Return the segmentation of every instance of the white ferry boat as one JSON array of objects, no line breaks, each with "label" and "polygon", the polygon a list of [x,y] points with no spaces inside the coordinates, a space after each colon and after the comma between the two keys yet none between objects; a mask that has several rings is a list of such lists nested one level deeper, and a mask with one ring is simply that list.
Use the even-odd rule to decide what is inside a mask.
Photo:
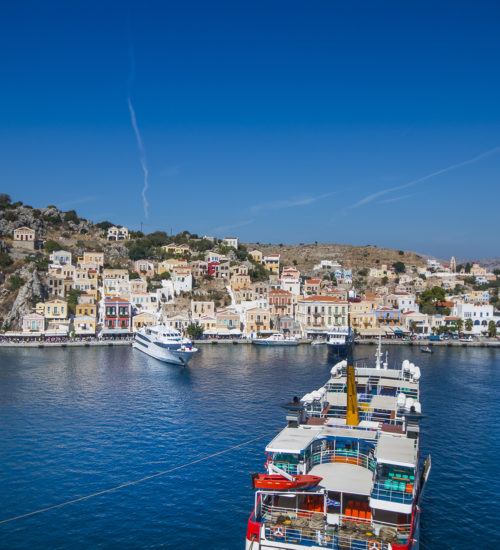
[{"label": "white ferry boat", "polygon": [[133,347],[159,360],[169,363],[186,366],[192,357],[198,350],[192,346],[192,342],[188,339],[183,337],[179,331],[162,325],[144,327],[137,332],[133,343]]},{"label": "white ferry boat", "polygon": [[298,346],[298,342],[294,337],[289,338],[285,338],[283,334],[279,333],[276,333],[271,335],[271,336],[267,338],[263,338],[255,339],[251,342],[256,345],[277,346]]},{"label": "white ferry boat", "polygon": [[[416,550],[419,546],[420,497],[430,470],[430,456],[420,469],[419,422],[422,417],[419,391],[420,369],[406,359],[398,368],[389,368],[387,362],[382,363],[379,343],[375,366],[355,365],[342,360],[331,369],[331,377],[325,386],[304,396],[296,406],[289,407],[288,424],[267,446],[267,475],[251,475],[257,479],[254,510],[249,518],[246,539],[246,550],[321,550]],[[312,489],[276,489],[277,483],[286,488],[285,480],[291,480],[293,488],[312,478],[321,480]]]},{"label": "white ferry boat", "polygon": [[336,327],[327,332],[327,345],[332,348],[339,351],[347,351],[348,346],[352,345],[353,341],[353,331],[348,327]]}]

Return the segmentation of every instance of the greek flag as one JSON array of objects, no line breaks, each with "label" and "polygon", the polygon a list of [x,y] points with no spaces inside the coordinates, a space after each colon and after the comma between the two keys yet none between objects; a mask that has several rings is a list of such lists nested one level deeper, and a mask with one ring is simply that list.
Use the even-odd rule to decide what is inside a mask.
[{"label": "greek flag", "polygon": [[340,507],[341,504],[340,501],[338,501],[334,499],[327,498],[327,507],[333,506],[334,507]]}]

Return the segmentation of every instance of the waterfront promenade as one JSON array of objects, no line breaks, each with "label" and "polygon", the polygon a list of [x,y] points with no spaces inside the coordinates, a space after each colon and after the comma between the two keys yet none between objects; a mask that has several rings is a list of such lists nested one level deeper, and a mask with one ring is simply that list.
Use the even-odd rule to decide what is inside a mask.
[{"label": "waterfront promenade", "polygon": [[[117,346],[131,346],[133,340],[129,339],[117,340],[95,340],[87,341],[71,340],[60,342],[51,342],[45,341],[41,342],[3,341],[0,342],[0,348],[20,348],[79,347],[89,347],[104,346],[108,347]],[[484,339],[467,342],[452,340],[436,341],[432,341],[425,339],[410,341],[399,339],[382,339],[382,345],[426,347],[428,346],[451,347],[496,348],[500,348],[500,341],[495,339],[486,338]],[[192,341],[196,345],[245,345],[252,344],[252,339],[203,339]],[[377,345],[378,339],[356,340],[355,345]],[[297,340],[300,345],[309,345],[313,342],[308,339]]]}]

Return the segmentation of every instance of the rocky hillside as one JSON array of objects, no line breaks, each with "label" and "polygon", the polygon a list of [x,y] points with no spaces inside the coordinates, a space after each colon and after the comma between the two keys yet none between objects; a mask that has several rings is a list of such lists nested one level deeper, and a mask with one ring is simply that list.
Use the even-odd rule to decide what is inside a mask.
[{"label": "rocky hillside", "polygon": [[337,244],[317,243],[311,244],[283,245],[252,243],[245,244],[249,251],[256,249],[261,251],[264,255],[273,254],[279,254],[282,265],[295,265],[305,273],[310,273],[314,265],[325,259],[336,260],[346,269],[351,269],[354,274],[361,269],[379,264],[386,264],[390,265],[401,260],[406,266],[419,265],[423,263],[422,257],[415,253],[406,251],[400,251],[372,246],[361,247]]}]

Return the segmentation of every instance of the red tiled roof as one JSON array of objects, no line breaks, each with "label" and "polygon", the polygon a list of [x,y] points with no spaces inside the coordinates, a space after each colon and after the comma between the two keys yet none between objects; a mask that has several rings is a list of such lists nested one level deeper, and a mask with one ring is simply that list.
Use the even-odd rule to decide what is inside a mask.
[{"label": "red tiled roof", "polygon": [[340,300],[342,299],[332,296],[310,296],[302,299],[301,301],[312,302],[316,301],[331,302],[348,303],[344,300]]}]

